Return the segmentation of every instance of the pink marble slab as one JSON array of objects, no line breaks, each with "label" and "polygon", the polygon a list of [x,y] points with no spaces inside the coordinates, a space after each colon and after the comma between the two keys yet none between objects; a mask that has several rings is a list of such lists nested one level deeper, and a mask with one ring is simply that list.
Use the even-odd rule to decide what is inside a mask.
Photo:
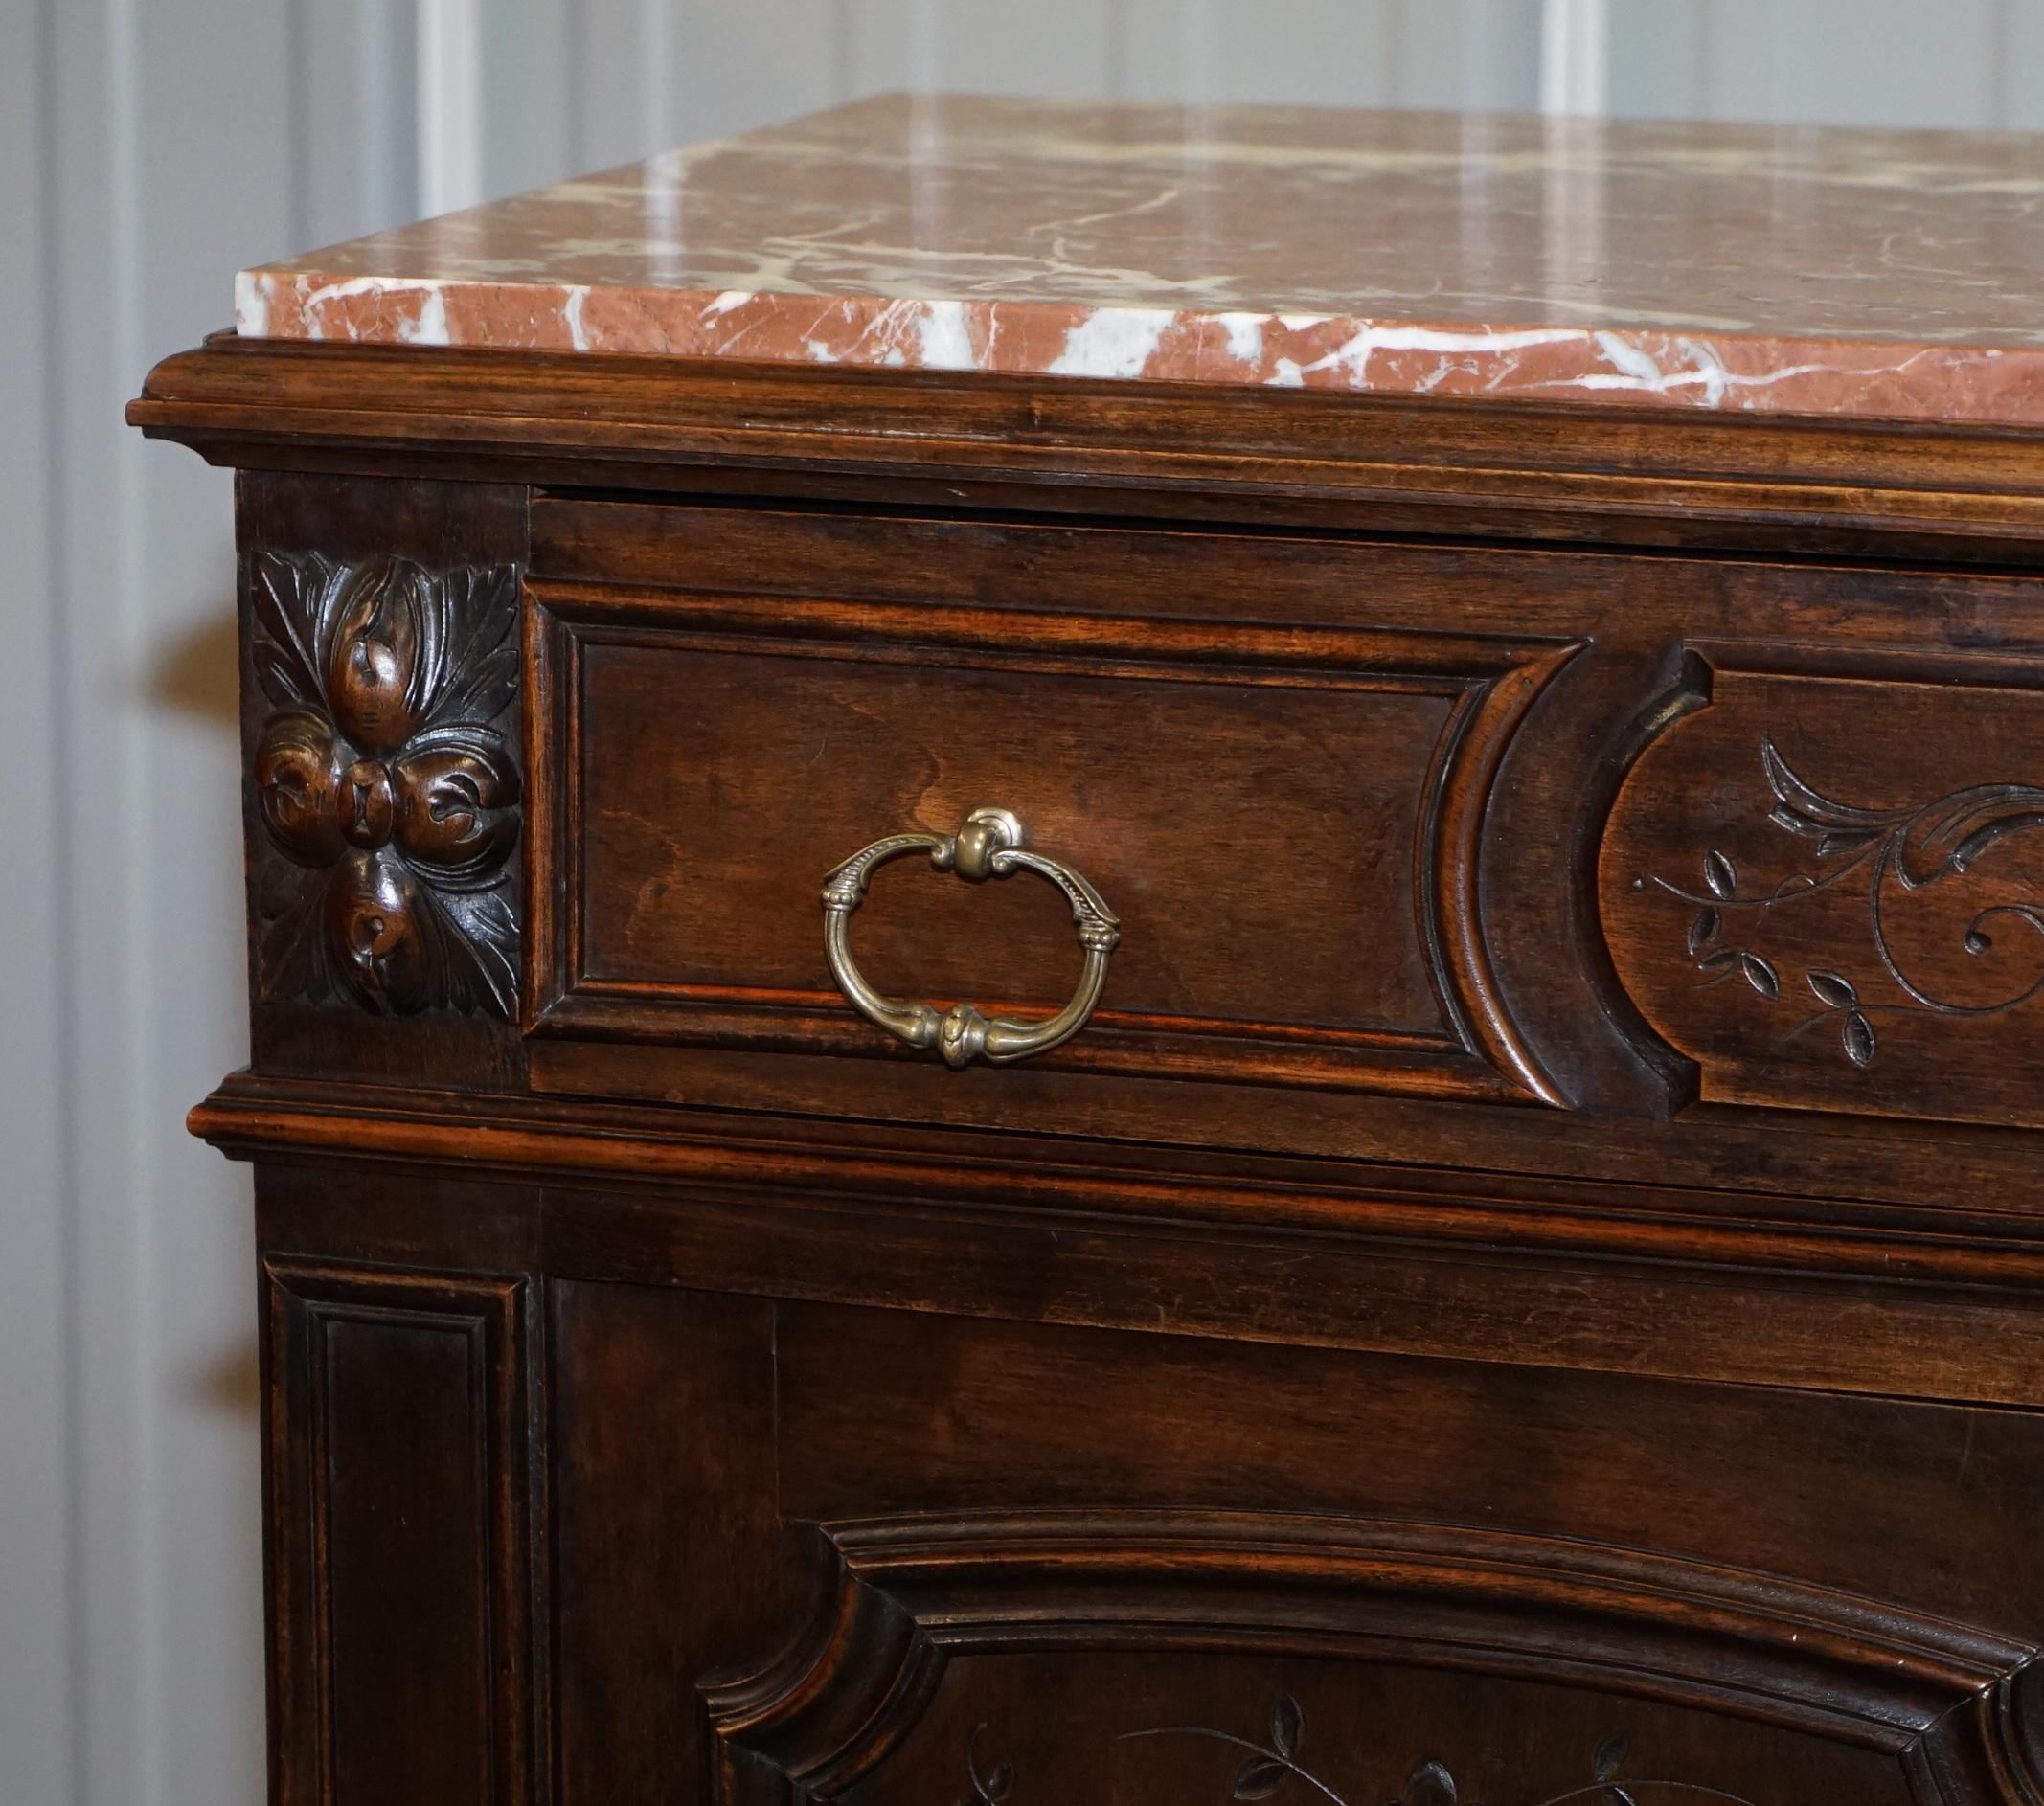
[{"label": "pink marble slab", "polygon": [[237,327],[251,336],[915,367],[2044,425],[2044,138],[1281,108],[1217,109],[888,96],[240,273]]}]

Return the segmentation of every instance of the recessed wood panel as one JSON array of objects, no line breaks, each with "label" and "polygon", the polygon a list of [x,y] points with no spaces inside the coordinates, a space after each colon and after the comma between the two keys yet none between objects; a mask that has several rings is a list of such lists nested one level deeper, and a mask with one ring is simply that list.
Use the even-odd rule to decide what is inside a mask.
[{"label": "recessed wood panel", "polygon": [[[1092,877],[1125,922],[1101,1023],[1192,1017],[1216,1032],[1328,1028],[1426,1041],[1449,1038],[1414,923],[1413,890],[1428,773],[1454,709],[1452,694],[1385,689],[921,666],[789,653],[779,657],[584,642],[582,653],[582,991],[639,984],[679,993],[753,988],[826,1009],[834,1003],[823,956],[819,880],[867,842],[906,827],[951,833],[980,802],[1012,808],[1040,846]],[[886,992],[1056,1009],[1079,965],[1066,906],[1055,889],[1021,878],[974,889],[905,862],[879,872],[853,927],[861,968]]]},{"label": "recessed wood panel", "polygon": [[996,1776],[1008,1776],[1007,1798],[1215,1806],[1266,1797],[1279,1806],[1446,1806],[1464,1800],[1510,1806],[1616,1806],[1622,1799],[1679,1806],[1777,1806],[1816,1801],[1901,1806],[1912,1798],[1901,1766],[1889,1756],[1775,1727],[1730,1723],[1721,1715],[1578,1687],[1518,1682],[1437,1668],[1278,1657],[1083,1654],[959,1658],[915,1732],[843,1797],[852,1806],[909,1800],[974,1799]]}]

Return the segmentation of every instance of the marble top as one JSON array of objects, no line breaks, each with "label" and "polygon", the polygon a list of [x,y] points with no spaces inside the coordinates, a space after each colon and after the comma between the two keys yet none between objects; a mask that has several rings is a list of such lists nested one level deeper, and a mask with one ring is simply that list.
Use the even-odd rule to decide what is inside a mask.
[{"label": "marble top", "polygon": [[1155,106],[888,95],[240,273],[238,331],[249,336],[929,368],[2044,425],[2044,137],[1887,132],[1410,112]]}]

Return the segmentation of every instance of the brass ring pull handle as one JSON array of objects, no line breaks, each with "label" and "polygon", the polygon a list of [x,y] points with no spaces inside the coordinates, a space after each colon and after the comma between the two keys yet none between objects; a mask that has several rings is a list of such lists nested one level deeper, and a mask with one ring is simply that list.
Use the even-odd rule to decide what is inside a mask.
[{"label": "brass ring pull handle", "polygon": [[[833,977],[848,1001],[866,1018],[914,1048],[936,1047],[948,1066],[962,1070],[977,1057],[1004,1064],[1056,1046],[1079,1032],[1101,995],[1109,955],[1119,939],[1119,922],[1088,881],[1061,863],[1022,847],[1022,829],[1014,815],[998,808],[974,809],[955,836],[912,832],[886,837],[869,846],[828,874],[823,892],[826,952]],[[863,899],[872,871],[891,860],[918,851],[927,852],[933,866],[976,883],[1028,869],[1056,884],[1070,902],[1084,960],[1076,994],[1059,1012],[1037,1023],[987,1017],[970,1004],[960,1002],[941,1015],[930,1004],[894,1000],[873,989],[858,972],[849,950],[849,919]]]}]

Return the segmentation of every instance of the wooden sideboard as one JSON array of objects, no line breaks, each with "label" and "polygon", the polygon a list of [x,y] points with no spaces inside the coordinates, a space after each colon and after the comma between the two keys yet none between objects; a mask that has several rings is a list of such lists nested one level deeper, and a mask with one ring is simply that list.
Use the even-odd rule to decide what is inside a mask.
[{"label": "wooden sideboard", "polygon": [[[238,470],[253,1060],[193,1115],[193,1129],[255,1166],[261,1299],[273,1797],[285,1806],[655,1806],[840,1799],[852,1806],[2028,1803],[2044,1796],[2044,383],[1953,386],[1949,418],[1896,381],[1768,410],[1579,383],[1553,396],[1412,374],[1366,394],[1165,372],[905,368],[729,345],[464,345],[453,290],[327,335],[280,323],[275,283],[258,320],[157,367],[130,418]],[[1059,1046],[1029,1050],[1084,966],[1099,1004]]]}]

